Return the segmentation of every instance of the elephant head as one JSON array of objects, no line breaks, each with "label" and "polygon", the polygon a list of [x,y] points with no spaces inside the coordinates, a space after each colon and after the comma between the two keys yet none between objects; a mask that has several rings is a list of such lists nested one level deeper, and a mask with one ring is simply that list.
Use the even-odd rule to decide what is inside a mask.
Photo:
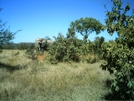
[{"label": "elephant head", "polygon": [[35,46],[39,52],[41,50],[46,50],[48,47],[52,45],[52,41],[51,40],[47,40],[43,38],[37,38],[35,41]]}]

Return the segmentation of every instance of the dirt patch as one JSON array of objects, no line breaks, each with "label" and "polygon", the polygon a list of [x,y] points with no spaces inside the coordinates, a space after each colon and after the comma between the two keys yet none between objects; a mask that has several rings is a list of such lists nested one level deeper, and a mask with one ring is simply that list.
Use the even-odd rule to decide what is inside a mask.
[{"label": "dirt patch", "polygon": [[44,59],[44,55],[38,55],[37,58],[38,61],[43,61]]}]

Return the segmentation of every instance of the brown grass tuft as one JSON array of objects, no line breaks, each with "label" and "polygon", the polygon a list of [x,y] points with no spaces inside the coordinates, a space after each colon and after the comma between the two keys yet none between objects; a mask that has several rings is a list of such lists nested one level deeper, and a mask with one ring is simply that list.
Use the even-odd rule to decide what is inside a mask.
[{"label": "brown grass tuft", "polygon": [[44,55],[38,55],[37,58],[38,61],[43,61],[44,59]]}]

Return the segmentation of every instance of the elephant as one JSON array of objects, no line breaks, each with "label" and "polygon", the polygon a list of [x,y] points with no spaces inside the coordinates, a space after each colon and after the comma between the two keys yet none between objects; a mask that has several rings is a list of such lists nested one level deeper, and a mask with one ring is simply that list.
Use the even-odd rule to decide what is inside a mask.
[{"label": "elephant", "polygon": [[35,48],[39,51],[43,50],[47,50],[49,46],[50,47],[51,46],[53,42],[51,41],[53,40],[48,40],[44,38],[37,38],[35,41]]}]

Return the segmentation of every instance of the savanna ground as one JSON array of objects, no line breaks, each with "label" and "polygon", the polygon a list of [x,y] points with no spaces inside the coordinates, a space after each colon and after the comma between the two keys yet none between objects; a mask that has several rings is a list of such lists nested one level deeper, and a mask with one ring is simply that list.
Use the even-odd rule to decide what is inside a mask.
[{"label": "savanna ground", "polygon": [[102,61],[92,64],[82,62],[78,63],[66,63],[50,64],[48,60],[47,62],[46,56],[47,58],[47,53],[45,53],[44,58],[45,59],[41,61],[29,59],[25,56],[25,51],[15,50],[3,50],[3,51],[0,55],[0,101],[97,101],[104,100],[104,94],[105,96],[109,92],[109,88],[106,83],[106,81],[112,79],[111,75],[106,71],[103,71],[100,67]]}]

